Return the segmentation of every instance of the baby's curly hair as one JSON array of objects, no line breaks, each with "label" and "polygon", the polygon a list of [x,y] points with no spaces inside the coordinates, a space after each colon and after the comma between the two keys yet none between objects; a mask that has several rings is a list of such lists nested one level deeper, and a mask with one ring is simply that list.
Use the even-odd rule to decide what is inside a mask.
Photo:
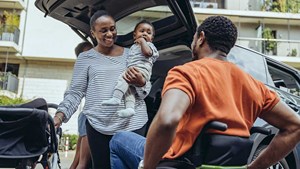
[{"label": "baby's curly hair", "polygon": [[198,38],[200,35],[201,30],[205,33],[205,37],[208,44],[212,50],[219,50],[228,54],[231,49],[234,45],[236,41],[237,37],[237,30],[236,26],[232,23],[232,21],[227,18],[223,16],[211,16],[204,20],[198,28],[197,31]]}]

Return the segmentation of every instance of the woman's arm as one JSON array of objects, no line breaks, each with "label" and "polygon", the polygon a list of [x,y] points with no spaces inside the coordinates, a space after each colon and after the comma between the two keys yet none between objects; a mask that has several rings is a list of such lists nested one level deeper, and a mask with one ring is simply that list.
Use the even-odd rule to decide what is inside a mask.
[{"label": "woman's arm", "polygon": [[127,82],[128,83],[134,85],[136,87],[136,91],[140,99],[144,99],[149,93],[151,88],[151,84],[150,81],[146,81],[142,74],[139,70],[134,67],[131,67],[127,69],[123,77]]},{"label": "woman's arm", "polygon": [[65,92],[64,96],[64,100],[60,103],[55,117],[54,120],[55,125],[57,126],[61,125],[62,122],[67,122],[70,118],[76,111],[82,99],[85,95],[88,81],[88,63],[85,56],[80,55],[77,60],[75,64],[71,83],[68,90]]}]

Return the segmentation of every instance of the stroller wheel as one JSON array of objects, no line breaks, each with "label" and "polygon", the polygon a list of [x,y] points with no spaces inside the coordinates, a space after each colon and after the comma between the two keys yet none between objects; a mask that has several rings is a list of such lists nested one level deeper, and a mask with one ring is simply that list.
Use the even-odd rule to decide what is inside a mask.
[{"label": "stroller wheel", "polygon": [[19,164],[16,168],[17,169],[34,169],[36,165],[36,162],[32,162],[37,160],[36,159],[32,160],[34,159],[25,159],[21,160]]}]

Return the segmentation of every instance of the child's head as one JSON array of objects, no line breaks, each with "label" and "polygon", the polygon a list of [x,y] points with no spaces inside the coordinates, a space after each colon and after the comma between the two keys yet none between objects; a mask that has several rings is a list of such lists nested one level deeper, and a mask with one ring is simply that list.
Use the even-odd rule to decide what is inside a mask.
[{"label": "child's head", "polygon": [[85,41],[86,42],[82,42],[78,44],[75,48],[75,53],[77,58],[79,55],[79,54],[83,52],[91,49],[92,47],[93,49],[93,45],[89,42]]},{"label": "child's head", "polygon": [[136,24],[136,25],[133,32],[133,37],[134,39],[138,39],[138,38],[142,37],[148,42],[152,42],[153,39],[155,34],[154,25],[153,27],[152,23],[146,20],[143,20]]}]

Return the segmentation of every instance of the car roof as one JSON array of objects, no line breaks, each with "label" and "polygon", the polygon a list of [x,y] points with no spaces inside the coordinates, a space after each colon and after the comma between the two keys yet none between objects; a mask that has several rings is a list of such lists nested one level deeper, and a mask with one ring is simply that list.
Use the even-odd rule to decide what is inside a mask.
[{"label": "car roof", "polygon": [[[57,0],[36,0],[34,5],[47,16],[52,17],[70,26],[82,39],[91,41],[95,44],[96,42],[91,35],[89,23],[90,19],[89,13],[91,8],[98,10],[103,9],[105,10],[118,21],[138,11],[144,11],[150,8],[167,6],[172,14],[152,22],[155,28],[156,35],[153,42],[154,42],[158,49],[163,49],[171,46],[183,44],[189,46],[192,40],[192,38],[197,26],[195,18],[189,0],[179,0],[181,1],[173,0],[63,0],[65,1]],[[129,46],[133,43],[132,38],[132,31],[130,31],[123,35],[118,35],[117,44],[124,46]],[[156,8],[156,12],[161,12],[161,16],[164,13],[158,8]]]}]

